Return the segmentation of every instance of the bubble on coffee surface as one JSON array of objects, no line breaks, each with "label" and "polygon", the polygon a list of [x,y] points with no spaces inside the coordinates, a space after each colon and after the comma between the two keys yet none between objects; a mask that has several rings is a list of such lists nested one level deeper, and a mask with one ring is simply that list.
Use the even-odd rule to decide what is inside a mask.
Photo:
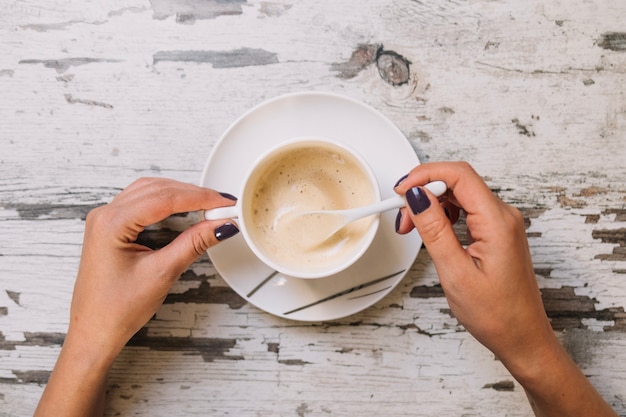
[{"label": "bubble on coffee surface", "polygon": [[338,261],[350,257],[371,223],[371,218],[361,219],[348,225],[326,240],[317,245],[311,245],[311,240],[305,237],[320,226],[319,222],[328,221],[325,217],[304,216],[308,219],[298,218],[298,214],[306,211],[343,209],[362,206],[373,202],[375,194],[367,176],[351,156],[345,156],[327,146],[314,146],[291,151],[287,154],[277,156],[266,164],[263,172],[258,181],[253,201],[252,228],[251,232],[260,249],[277,263],[301,270],[323,270]]}]

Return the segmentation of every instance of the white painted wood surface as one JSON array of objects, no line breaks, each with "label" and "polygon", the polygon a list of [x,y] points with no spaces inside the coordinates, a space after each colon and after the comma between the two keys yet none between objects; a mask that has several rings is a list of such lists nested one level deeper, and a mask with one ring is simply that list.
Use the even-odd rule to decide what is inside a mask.
[{"label": "white painted wood surface", "polygon": [[[529,221],[528,232],[540,286],[556,333],[594,384],[622,416],[626,416],[626,26],[626,2],[605,0],[348,1],[140,0],[93,2],[85,0],[64,1],[0,0],[0,416],[30,416],[58,353],[67,324],[68,308],[80,251],[84,214],[91,208],[107,201],[138,176],[162,176],[195,183],[216,140],[236,117],[263,100],[289,92],[307,90],[332,91],[364,101],[388,116],[407,136],[422,161],[468,159],[503,199],[521,208]],[[121,355],[110,377],[107,415],[370,416],[397,415],[531,416],[523,391],[503,367],[451,317],[426,250],[421,252],[410,274],[387,298],[359,314],[329,323],[300,323],[273,317],[245,303],[228,288],[205,257],[190,268],[157,315]],[[190,220],[178,217],[160,226],[151,238],[158,242]],[[408,82],[402,83],[403,72],[385,73],[385,59],[408,64]]]}]

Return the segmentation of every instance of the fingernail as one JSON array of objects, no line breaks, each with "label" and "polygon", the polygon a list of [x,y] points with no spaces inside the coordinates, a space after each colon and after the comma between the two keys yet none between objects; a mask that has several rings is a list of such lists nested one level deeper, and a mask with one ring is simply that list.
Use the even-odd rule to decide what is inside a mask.
[{"label": "fingernail", "polygon": [[424,190],[418,187],[413,187],[407,191],[406,195],[406,199],[409,206],[412,212],[416,215],[424,211],[429,208],[431,204],[429,199],[427,195]]},{"label": "fingernail", "polygon": [[395,183],[394,188],[395,188],[400,185],[403,181],[407,179],[409,174],[407,174],[403,176]]},{"label": "fingernail", "polygon": [[395,229],[396,233],[398,233],[401,223],[402,218],[402,214],[400,210],[399,210],[396,217],[395,222]]},{"label": "fingernail", "polygon": [[223,197],[233,201],[237,201],[238,200],[237,197],[234,196],[228,193],[226,193],[220,192],[219,194]]},{"label": "fingernail", "polygon": [[227,239],[237,234],[240,230],[234,224],[229,222],[215,228],[215,236],[218,241],[222,241]]}]

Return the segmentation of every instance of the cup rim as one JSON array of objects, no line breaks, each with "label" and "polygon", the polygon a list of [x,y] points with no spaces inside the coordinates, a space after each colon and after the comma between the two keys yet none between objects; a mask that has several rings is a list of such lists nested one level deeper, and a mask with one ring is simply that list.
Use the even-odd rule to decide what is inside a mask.
[{"label": "cup rim", "polygon": [[297,278],[310,279],[325,278],[344,271],[360,259],[370,246],[378,231],[380,220],[380,216],[375,216],[360,241],[359,249],[340,263],[322,271],[306,271],[283,266],[267,256],[255,243],[246,223],[244,210],[248,180],[263,161],[289,147],[308,143],[339,148],[352,156],[358,163],[368,178],[374,194],[373,204],[381,200],[380,186],[377,178],[372,169],[363,156],[354,149],[332,138],[310,135],[290,138],[275,145],[260,154],[246,172],[239,192],[240,200],[237,205],[239,213],[238,218],[243,236],[249,248],[264,264],[284,275]]}]

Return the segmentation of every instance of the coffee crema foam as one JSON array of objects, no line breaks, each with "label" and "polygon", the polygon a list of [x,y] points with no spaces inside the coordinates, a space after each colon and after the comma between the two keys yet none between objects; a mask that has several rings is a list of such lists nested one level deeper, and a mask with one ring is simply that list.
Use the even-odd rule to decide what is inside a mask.
[{"label": "coffee crema foam", "polygon": [[308,145],[279,153],[260,166],[256,183],[250,188],[255,191],[250,196],[250,218],[249,233],[263,253],[277,263],[296,269],[312,272],[325,270],[351,257],[359,248],[358,244],[373,220],[371,217],[358,220],[346,226],[326,241],[313,245],[306,237],[325,220],[323,216],[317,217],[306,216],[298,218],[298,214],[306,211],[344,209],[363,206],[374,202],[376,194],[368,177],[354,157],[329,145]]}]

